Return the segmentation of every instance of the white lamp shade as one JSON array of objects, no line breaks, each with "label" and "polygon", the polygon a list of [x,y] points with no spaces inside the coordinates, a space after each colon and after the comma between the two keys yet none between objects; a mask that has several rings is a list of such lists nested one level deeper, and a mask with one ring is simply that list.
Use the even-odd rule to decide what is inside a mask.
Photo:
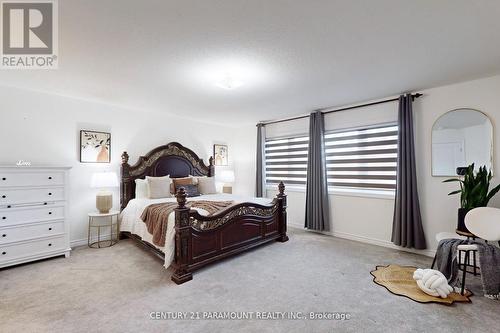
[{"label": "white lamp shade", "polygon": [[235,180],[235,175],[233,170],[222,170],[220,173],[218,178],[220,182],[227,183],[233,183]]},{"label": "white lamp shade", "polygon": [[117,174],[114,172],[98,172],[93,174],[91,182],[91,187],[94,188],[109,188],[118,187],[119,185],[117,177]]}]

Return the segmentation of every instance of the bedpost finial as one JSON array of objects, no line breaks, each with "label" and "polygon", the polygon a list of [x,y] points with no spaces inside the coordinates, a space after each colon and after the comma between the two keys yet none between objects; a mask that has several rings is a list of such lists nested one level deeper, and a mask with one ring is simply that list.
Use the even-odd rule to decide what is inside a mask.
[{"label": "bedpost finial", "polygon": [[278,186],[279,194],[280,196],[284,195],[285,187],[284,183],[281,180]]},{"label": "bedpost finial", "polygon": [[212,166],[213,164],[213,158],[211,155],[209,158],[209,166]]},{"label": "bedpost finial", "polygon": [[184,208],[186,203],[186,198],[187,196],[184,187],[180,187],[176,194],[177,201],[179,208]]},{"label": "bedpost finial", "polygon": [[122,160],[122,164],[128,164],[129,156],[127,152],[125,151],[124,151],[121,156]]}]

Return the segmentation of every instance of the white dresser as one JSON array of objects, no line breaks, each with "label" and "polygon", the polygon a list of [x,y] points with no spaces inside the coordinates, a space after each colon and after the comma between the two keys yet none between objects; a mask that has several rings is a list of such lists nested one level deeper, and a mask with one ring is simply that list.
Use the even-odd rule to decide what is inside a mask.
[{"label": "white dresser", "polygon": [[4,267],[50,257],[62,255],[69,256],[71,250],[69,242],[69,226],[66,220],[68,187],[67,187],[69,167],[6,167],[0,166],[0,267]]}]

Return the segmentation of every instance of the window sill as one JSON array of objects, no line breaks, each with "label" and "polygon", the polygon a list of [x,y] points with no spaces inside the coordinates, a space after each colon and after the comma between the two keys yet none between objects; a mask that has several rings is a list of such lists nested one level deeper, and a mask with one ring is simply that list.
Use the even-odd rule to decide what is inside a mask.
[{"label": "window sill", "polygon": [[[338,196],[349,196],[354,197],[373,198],[389,200],[394,200],[395,196],[395,192],[390,190],[360,190],[349,188],[333,187],[329,187],[328,191],[329,195]],[[303,186],[297,186],[289,185],[285,187],[285,192],[305,193],[307,189]],[[273,185],[266,185],[266,190],[277,191],[277,187]]]}]

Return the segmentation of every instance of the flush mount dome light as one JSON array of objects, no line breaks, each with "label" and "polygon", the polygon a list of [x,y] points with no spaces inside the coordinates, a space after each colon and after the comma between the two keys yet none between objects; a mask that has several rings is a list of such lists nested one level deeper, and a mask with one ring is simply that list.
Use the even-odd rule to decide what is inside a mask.
[{"label": "flush mount dome light", "polygon": [[215,83],[216,86],[227,90],[232,90],[242,86],[244,83],[243,81],[236,79],[229,75],[226,75],[225,77]]}]

